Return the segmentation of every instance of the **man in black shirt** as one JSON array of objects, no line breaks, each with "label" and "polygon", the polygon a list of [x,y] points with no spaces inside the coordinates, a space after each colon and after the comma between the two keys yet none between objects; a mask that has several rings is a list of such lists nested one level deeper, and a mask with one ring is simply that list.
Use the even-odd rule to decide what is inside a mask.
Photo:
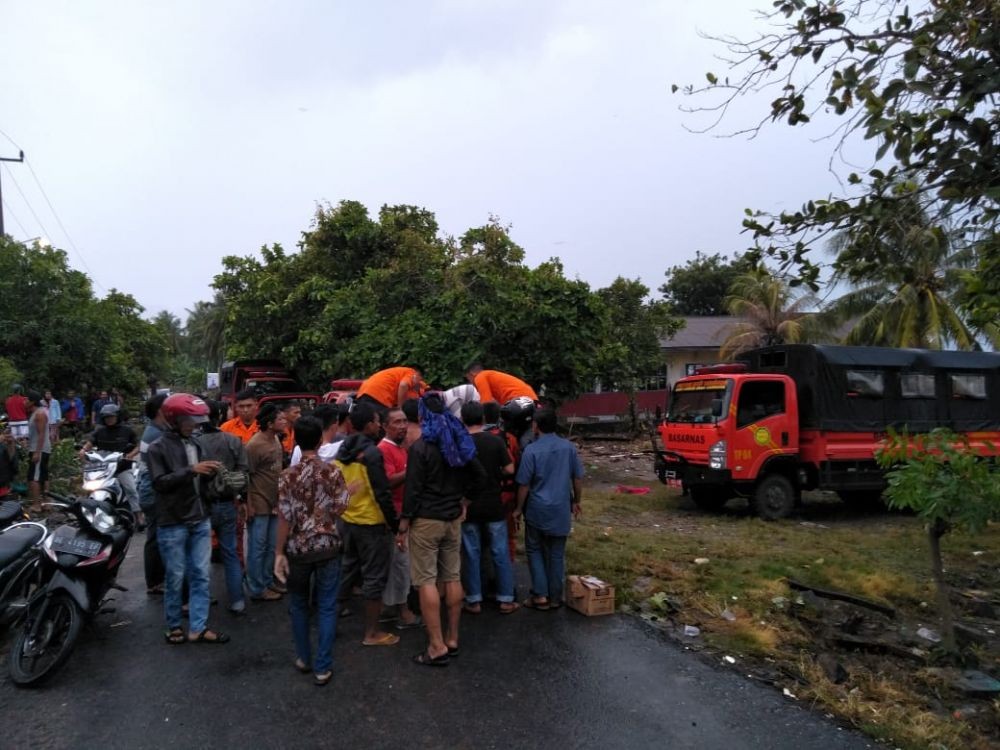
[{"label": "man in black shirt", "polygon": [[100,451],[121,452],[125,457],[119,462],[117,479],[133,512],[141,519],[141,512],[135,480],[132,470],[133,460],[139,452],[139,441],[132,429],[120,422],[120,410],[117,405],[108,403],[102,406],[97,417],[99,423],[92,434],[87,440],[80,453],[81,457],[94,448]]},{"label": "man in black shirt", "polygon": [[508,552],[508,533],[505,510],[501,498],[501,484],[504,478],[514,476],[514,464],[503,438],[484,431],[484,409],[480,402],[467,402],[461,408],[462,420],[471,435],[476,447],[477,457],[486,472],[486,481],[480,491],[471,496],[462,528],[462,542],[463,556],[462,575],[465,594],[464,611],[473,614],[480,614],[483,600],[481,566],[483,535],[487,537],[496,575],[497,595],[501,613],[510,614],[520,607],[514,600],[514,584],[512,564]]}]

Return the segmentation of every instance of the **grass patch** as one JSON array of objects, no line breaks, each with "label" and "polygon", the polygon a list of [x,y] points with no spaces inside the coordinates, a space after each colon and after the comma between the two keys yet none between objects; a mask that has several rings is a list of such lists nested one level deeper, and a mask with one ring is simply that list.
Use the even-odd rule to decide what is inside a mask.
[{"label": "grass patch", "polygon": [[[801,621],[789,615],[788,607],[797,595],[785,584],[787,578],[855,594],[896,608],[903,619],[926,622],[933,619],[934,593],[923,526],[917,517],[900,514],[859,515],[829,503],[806,509],[802,517],[769,524],[735,510],[712,515],[686,509],[677,493],[658,485],[646,496],[629,496],[591,487],[584,506],[586,515],[576,523],[567,550],[568,572],[593,574],[616,585],[618,603],[635,607],[654,594],[664,591],[682,610],[673,617],[677,623],[698,625],[710,648],[763,664],[800,681],[796,695],[899,747],[980,748],[997,741],[996,731],[953,717],[948,697],[912,676],[916,665],[894,663],[883,657],[847,655],[842,659],[851,676],[846,685],[833,685],[814,661],[814,640]],[[973,582],[1000,569],[1000,525],[994,524],[976,538],[957,533],[945,536],[943,547],[946,567],[954,580]],[[988,667],[995,655],[984,654],[982,663]]]}]

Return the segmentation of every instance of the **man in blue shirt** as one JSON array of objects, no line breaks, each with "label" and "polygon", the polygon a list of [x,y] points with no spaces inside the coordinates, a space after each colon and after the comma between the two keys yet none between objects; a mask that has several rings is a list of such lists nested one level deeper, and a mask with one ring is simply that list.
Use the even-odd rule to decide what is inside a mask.
[{"label": "man in blue shirt", "polygon": [[532,596],[523,603],[526,607],[542,610],[561,607],[565,570],[565,547],[571,524],[571,516],[579,517],[581,509],[583,467],[574,444],[556,435],[557,419],[554,410],[546,408],[536,412],[533,426],[537,439],[525,448],[516,476],[518,485],[517,504],[514,517],[518,523],[523,515],[525,523],[525,541],[531,579]]}]

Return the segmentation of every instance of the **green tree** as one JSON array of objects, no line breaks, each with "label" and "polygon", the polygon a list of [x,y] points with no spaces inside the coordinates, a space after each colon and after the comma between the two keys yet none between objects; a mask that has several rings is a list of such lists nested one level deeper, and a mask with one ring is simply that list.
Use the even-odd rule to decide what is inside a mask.
[{"label": "green tree", "polygon": [[786,343],[798,343],[814,337],[814,321],[807,312],[819,302],[812,294],[796,294],[784,279],[762,267],[740,276],[735,280],[726,299],[727,308],[732,316],[739,319],[729,330],[726,338],[720,348],[720,358],[728,360],[749,349]]},{"label": "green tree", "polygon": [[[919,202],[914,199],[900,203],[896,214],[881,217],[877,225],[859,224],[834,236],[830,247],[835,254],[833,283],[847,282],[852,289],[829,305],[823,313],[834,324],[855,321],[845,340],[851,344],[940,349],[953,345],[960,349],[973,349],[976,345],[976,331],[966,322],[960,301],[965,293],[966,274],[976,258],[972,247],[954,247],[952,235],[942,227],[931,222]],[[989,339],[995,332],[995,326],[986,325],[979,332]]]},{"label": "green tree", "polygon": [[[985,460],[980,456],[983,446],[973,447],[966,435],[958,435],[942,428],[925,435],[910,436],[904,433],[891,433],[886,444],[876,456],[880,464],[888,470],[888,485],[885,494],[891,507],[912,510],[925,520],[931,559],[931,569],[937,590],[938,609],[942,619],[942,642],[947,652],[956,653],[954,625],[949,586],[945,577],[940,540],[950,530],[958,528],[970,533],[978,533],[991,521],[1000,519],[1000,490],[995,461]],[[992,445],[984,447],[987,453],[995,453]]]},{"label": "green tree", "polygon": [[186,350],[186,344],[184,326],[179,317],[165,310],[159,312],[151,321],[158,330],[170,356],[179,358]]},{"label": "green tree", "polygon": [[[885,226],[881,219],[896,212],[900,204],[916,197],[935,223],[948,223],[957,231],[984,243],[982,269],[995,268],[1000,247],[995,240],[1000,209],[1000,143],[994,134],[1000,130],[1000,76],[995,75],[1000,54],[1000,5],[980,0],[927,0],[914,4],[904,0],[777,0],[765,20],[771,28],[749,39],[718,39],[728,51],[729,75],[707,74],[708,85],[684,88],[700,102],[695,108],[712,116],[706,130],[715,127],[736,99],[765,90],[775,91],[767,117],[737,132],[754,134],[769,120],[800,126],[811,122],[818,113],[841,120],[830,141],[838,151],[853,133],[872,143],[873,160],[869,169],[847,174],[842,194],[806,202],[800,210],[773,215],[748,210],[743,225],[754,233],[758,251],[802,265],[801,278],[815,286],[819,270],[806,253],[821,237],[860,225]],[[1000,281],[982,274],[986,284],[971,305],[975,310],[996,310]],[[843,163],[858,163],[855,153]]]},{"label": "green tree", "polygon": [[184,331],[192,358],[203,366],[208,371],[218,372],[225,355],[225,333],[228,315],[225,300],[220,293],[216,293],[212,301],[198,301],[193,308],[186,311],[188,315]]},{"label": "green tree", "polygon": [[658,288],[674,314],[685,316],[729,315],[725,302],[730,287],[737,277],[752,270],[754,264],[743,255],[734,255],[731,260],[719,253],[709,255],[696,252],[696,257],[684,264],[671,267],[666,273],[668,280]]},{"label": "green tree", "polygon": [[618,277],[610,286],[597,291],[597,296],[604,303],[607,327],[598,359],[598,374],[602,381],[628,393],[631,428],[636,432],[639,426],[635,395],[643,379],[663,365],[663,355],[660,345],[660,336],[673,334],[680,326],[680,321],[672,317],[668,303],[648,300],[649,289],[638,280],[631,280]]}]

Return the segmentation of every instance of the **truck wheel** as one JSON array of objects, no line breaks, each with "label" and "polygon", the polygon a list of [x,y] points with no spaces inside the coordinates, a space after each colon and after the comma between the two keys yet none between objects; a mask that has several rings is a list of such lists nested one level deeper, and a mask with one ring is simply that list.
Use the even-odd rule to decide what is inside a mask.
[{"label": "truck wheel", "polygon": [[796,492],[790,480],[785,476],[778,474],[770,474],[762,479],[758,484],[755,492],[753,506],[759,516],[765,520],[776,520],[789,516],[796,504]]},{"label": "truck wheel", "polygon": [[693,503],[701,510],[712,512],[716,512],[722,509],[729,498],[717,488],[703,487],[690,487],[690,493]]}]

